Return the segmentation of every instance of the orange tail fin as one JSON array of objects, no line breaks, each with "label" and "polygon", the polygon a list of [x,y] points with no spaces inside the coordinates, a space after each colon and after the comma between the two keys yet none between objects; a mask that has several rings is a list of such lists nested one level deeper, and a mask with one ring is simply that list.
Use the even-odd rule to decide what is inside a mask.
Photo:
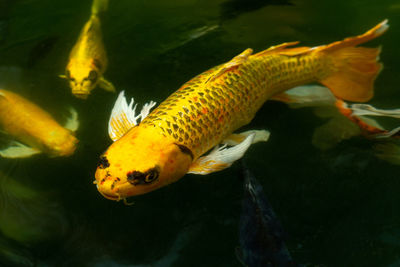
[{"label": "orange tail fin", "polygon": [[333,73],[327,77],[323,78],[320,82],[332,90],[334,95],[339,98],[350,101],[363,102],[370,100],[373,96],[373,84],[383,65],[378,62],[379,58],[380,48],[376,48],[354,47],[360,44],[375,38],[383,34],[388,28],[387,20],[385,20],[365,33],[356,37],[352,37],[324,46],[316,47],[314,51],[326,54],[332,60],[333,66]]}]

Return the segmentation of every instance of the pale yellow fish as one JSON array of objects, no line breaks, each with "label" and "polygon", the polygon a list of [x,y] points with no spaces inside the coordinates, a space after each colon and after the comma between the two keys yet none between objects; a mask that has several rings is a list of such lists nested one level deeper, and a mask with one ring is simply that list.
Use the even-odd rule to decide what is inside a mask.
[{"label": "pale yellow fish", "polygon": [[108,62],[105,48],[103,42],[99,14],[107,9],[108,4],[108,0],[93,0],[91,16],[84,26],[77,41],[69,55],[69,61],[66,68],[66,74],[59,76],[67,79],[74,95],[79,98],[86,99],[90,94],[92,90],[99,86],[104,89],[111,92],[115,92],[114,86],[108,81],[104,79],[103,75],[107,67]]},{"label": "pale yellow fish", "polygon": [[35,154],[43,152],[51,156],[69,156],[73,154],[76,148],[78,141],[73,132],[77,130],[79,124],[77,118],[77,114],[75,110],[71,109],[71,117],[64,127],[58,124],[51,115],[35,104],[28,100],[12,92],[0,89],[0,129],[4,132],[23,143],[16,142],[11,146],[0,151],[0,156],[10,158],[28,157]]}]

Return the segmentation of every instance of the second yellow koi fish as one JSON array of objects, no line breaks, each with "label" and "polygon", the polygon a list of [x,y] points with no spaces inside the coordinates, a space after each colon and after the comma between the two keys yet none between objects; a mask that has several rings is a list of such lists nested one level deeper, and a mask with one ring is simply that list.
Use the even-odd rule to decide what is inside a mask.
[{"label": "second yellow koi fish", "polygon": [[296,86],[313,82],[318,82],[328,87],[337,98],[360,102],[368,101],[373,95],[373,84],[382,66],[377,61],[380,48],[355,47],[379,36],[387,30],[388,25],[386,20],[363,34],[322,46],[289,48],[298,42],[285,43],[255,54],[249,48],[228,62],[208,70],[189,81],[171,95],[147,116],[150,109],[155,103],[146,104],[141,113],[136,117],[133,100],[128,104],[122,92],[119,96],[113,110],[109,123],[109,134],[114,142],[101,157],[95,176],[95,183],[100,193],[106,198],[117,201],[128,197],[147,193],[176,181],[183,177],[186,173],[207,174],[226,168],[242,156],[252,143],[268,140],[269,133],[263,130],[232,134],[236,129],[250,122],[265,101]]},{"label": "second yellow koi fish", "polygon": [[101,25],[99,17],[99,14],[107,9],[108,4],[108,0],[93,0],[91,16],[84,26],[76,43],[70,53],[69,60],[66,70],[66,74],[59,77],[67,79],[74,95],[79,98],[86,99],[94,88],[98,86],[110,92],[115,92],[114,86],[108,81],[104,79],[103,74],[107,67],[107,57],[102,38]]},{"label": "second yellow koi fish", "polygon": [[14,141],[12,146],[0,151],[0,156],[8,158],[19,158],[26,157],[43,152],[51,156],[71,156],[74,152],[78,141],[72,133],[77,130],[79,125],[76,111],[71,109],[72,116],[67,122],[64,128],[54,120],[50,114],[28,100],[12,92],[0,89],[0,129],[9,135],[15,138],[23,143]]}]

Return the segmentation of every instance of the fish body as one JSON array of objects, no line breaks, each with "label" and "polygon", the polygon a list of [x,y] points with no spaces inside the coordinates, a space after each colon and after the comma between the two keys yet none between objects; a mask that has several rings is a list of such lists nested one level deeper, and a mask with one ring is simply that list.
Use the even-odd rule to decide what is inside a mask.
[{"label": "fish body", "polygon": [[242,203],[242,210],[240,218],[239,229],[240,253],[239,251],[238,256],[245,266],[261,266],[265,267],[270,266],[278,267],[299,266],[293,260],[285,244],[286,235],[271,205],[265,196],[262,186],[246,166],[242,162],[242,169],[243,187],[244,191]]},{"label": "fish body", "polygon": [[112,84],[104,79],[103,75],[107,67],[108,61],[105,48],[103,42],[99,13],[103,12],[107,8],[108,0],[94,0],[92,7],[92,13],[90,19],[85,24],[81,32],[77,41],[71,51],[69,57],[69,61],[66,68],[66,74],[60,77],[68,79],[73,94],[79,98],[86,99],[94,88],[99,85],[106,90],[114,92],[115,90]]},{"label": "fish body", "polygon": [[[14,137],[26,145],[30,146],[32,150],[38,152],[44,152],[52,156],[68,156],[72,155],[76,148],[77,141],[71,130],[65,128],[60,125],[53,119],[51,115],[32,102],[12,92],[0,88],[0,124],[2,131]],[[10,154],[3,150],[0,155],[6,157],[17,157],[20,155],[14,154]],[[12,153],[10,149],[8,152]]]},{"label": "fish body", "polygon": [[[143,194],[178,180],[186,173],[206,174],[229,167],[234,161],[241,157],[250,144],[259,139],[264,141],[268,138],[266,133],[254,132],[238,134],[231,134],[238,128],[249,123],[266,100],[296,86],[312,82],[319,82],[329,87],[335,96],[342,99],[361,102],[369,100],[373,94],[373,83],[382,66],[377,61],[380,49],[374,48],[354,47],[382,34],[388,27],[385,21],[363,34],[324,46],[289,48],[298,43],[285,43],[255,54],[249,49],[235,57],[231,61],[208,70],[192,79],[171,95],[146,117],[142,116],[140,125],[131,124],[126,120],[128,111],[110,119],[110,128],[119,136],[102,156],[95,176],[98,189],[107,198],[118,200],[134,195]],[[236,145],[231,148],[217,148],[220,143]],[[213,147],[215,148],[208,156],[202,156]]]}]

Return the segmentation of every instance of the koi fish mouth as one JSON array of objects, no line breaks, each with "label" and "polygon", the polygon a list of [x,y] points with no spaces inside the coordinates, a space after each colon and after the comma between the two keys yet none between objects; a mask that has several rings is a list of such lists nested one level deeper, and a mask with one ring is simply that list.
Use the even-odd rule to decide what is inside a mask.
[{"label": "koi fish mouth", "polygon": [[110,200],[119,201],[122,199],[120,195],[119,194],[113,195],[108,194],[104,192],[101,191],[101,189],[100,191],[98,186],[96,183],[96,186],[101,195],[106,198]]},{"label": "koi fish mouth", "polygon": [[79,92],[73,92],[74,95],[78,98],[86,100],[87,99],[89,94],[86,94],[88,93],[81,91],[77,91]]}]

